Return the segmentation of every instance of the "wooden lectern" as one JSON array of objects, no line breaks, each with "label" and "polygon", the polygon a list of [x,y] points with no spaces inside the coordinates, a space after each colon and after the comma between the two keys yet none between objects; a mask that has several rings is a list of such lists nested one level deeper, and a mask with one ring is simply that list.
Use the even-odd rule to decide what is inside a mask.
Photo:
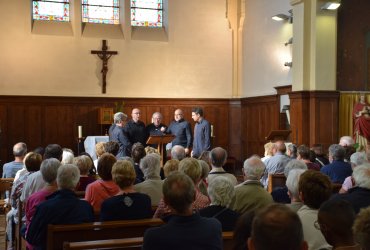
[{"label": "wooden lectern", "polygon": [[265,137],[266,140],[273,141],[282,140],[286,141],[288,137],[291,132],[290,130],[272,130],[267,137]]},{"label": "wooden lectern", "polygon": [[164,159],[164,149],[163,145],[171,142],[175,137],[174,135],[166,134],[162,135],[151,135],[148,139],[146,143],[147,144],[155,144],[157,145],[157,149],[160,154],[161,158],[161,165],[163,165]]}]

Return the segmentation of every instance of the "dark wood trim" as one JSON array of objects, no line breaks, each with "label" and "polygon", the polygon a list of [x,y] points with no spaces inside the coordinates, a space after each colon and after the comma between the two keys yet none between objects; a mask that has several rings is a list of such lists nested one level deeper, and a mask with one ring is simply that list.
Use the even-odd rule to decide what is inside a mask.
[{"label": "dark wood trim", "polygon": [[276,90],[278,95],[282,95],[289,94],[292,90],[292,85],[286,85],[284,86],[278,86],[274,87]]}]

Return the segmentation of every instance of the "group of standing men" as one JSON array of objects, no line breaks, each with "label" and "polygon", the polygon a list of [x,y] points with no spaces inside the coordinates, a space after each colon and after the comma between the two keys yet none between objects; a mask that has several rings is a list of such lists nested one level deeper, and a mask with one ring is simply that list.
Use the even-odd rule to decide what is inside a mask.
[{"label": "group of standing men", "polygon": [[162,114],[158,112],[153,113],[152,118],[152,123],[146,126],[140,119],[141,111],[137,108],[133,108],[131,115],[132,119],[129,120],[127,115],[121,112],[114,114],[114,122],[109,130],[109,140],[118,142],[119,146],[119,150],[117,157],[131,156],[131,148],[133,144],[139,142],[146,147],[148,137],[154,135],[160,135],[171,134],[175,136],[172,142],[171,141],[172,146],[179,145],[185,148],[185,152],[193,157],[198,158],[203,151],[209,151],[211,147],[211,128],[210,124],[203,116],[203,108],[197,107],[192,109],[192,118],[196,123],[194,129],[194,137],[192,134],[190,123],[183,119],[184,115],[182,109],[176,109],[174,113],[174,119],[168,127],[161,123],[163,118]]}]

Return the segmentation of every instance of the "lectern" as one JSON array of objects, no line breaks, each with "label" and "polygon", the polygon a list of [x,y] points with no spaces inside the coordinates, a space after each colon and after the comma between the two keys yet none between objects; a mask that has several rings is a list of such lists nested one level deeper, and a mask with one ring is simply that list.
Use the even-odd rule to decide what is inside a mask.
[{"label": "lectern", "polygon": [[151,135],[148,139],[146,143],[147,144],[155,144],[157,145],[157,149],[161,156],[161,163],[163,166],[164,154],[163,145],[171,142],[175,137],[174,135],[169,135],[163,134],[165,135]]},{"label": "lectern", "polygon": [[273,141],[282,140],[286,141],[288,137],[291,132],[290,130],[272,130],[267,137],[265,137],[266,140]]}]

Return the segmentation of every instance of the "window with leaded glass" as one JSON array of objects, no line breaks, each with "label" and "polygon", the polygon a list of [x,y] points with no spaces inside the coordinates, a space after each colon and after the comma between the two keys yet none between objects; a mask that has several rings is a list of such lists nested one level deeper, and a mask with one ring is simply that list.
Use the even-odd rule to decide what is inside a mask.
[{"label": "window with leaded glass", "polygon": [[119,0],[82,0],[82,22],[89,23],[115,24],[119,24]]},{"label": "window with leaded glass", "polygon": [[154,27],[162,27],[163,25],[163,5],[162,0],[130,0],[131,2],[131,26]]},{"label": "window with leaded glass", "polygon": [[69,0],[34,0],[33,3],[33,20],[37,20],[58,21],[63,21],[68,22],[70,19],[70,9]]}]

